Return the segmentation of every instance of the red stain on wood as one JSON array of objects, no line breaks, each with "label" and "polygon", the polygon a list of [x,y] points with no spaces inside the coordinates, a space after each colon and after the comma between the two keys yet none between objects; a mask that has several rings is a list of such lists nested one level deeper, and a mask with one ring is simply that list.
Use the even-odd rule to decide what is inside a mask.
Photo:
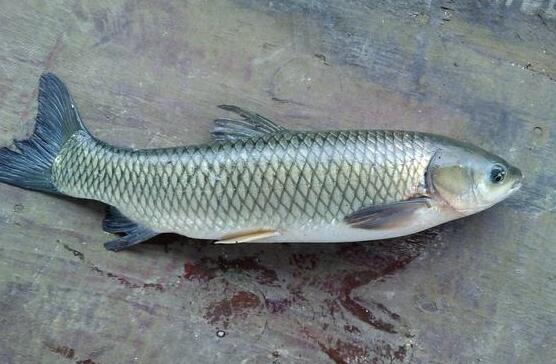
[{"label": "red stain on wood", "polygon": [[[385,305],[379,302],[370,302],[365,304],[353,296],[354,291],[370,283],[402,269],[420,254],[424,245],[421,241],[397,243],[393,242],[379,243],[372,245],[354,244],[340,247],[334,255],[336,262],[330,265],[331,272],[325,275],[313,272],[319,264],[319,256],[314,253],[291,254],[288,259],[289,269],[284,279],[279,279],[277,272],[263,265],[254,257],[247,257],[228,259],[221,257],[205,257],[196,262],[185,263],[183,277],[190,281],[208,282],[218,277],[225,276],[227,272],[242,273],[255,276],[256,282],[264,286],[287,288],[288,297],[264,298],[264,308],[271,314],[285,314],[291,307],[309,301],[304,295],[308,288],[324,289],[329,295],[321,302],[332,320],[339,318],[345,320],[347,328],[356,327],[344,313],[350,313],[353,317],[375,329],[391,334],[399,333],[398,325],[400,321],[399,315],[387,309]],[[231,303],[225,300],[212,303],[206,316],[210,323],[221,322],[223,316],[231,316]],[[371,267],[364,270],[353,270],[355,266]]]},{"label": "red stain on wood", "polygon": [[197,263],[186,263],[184,266],[184,278],[191,280],[209,281],[215,278],[218,273],[221,274],[229,271],[248,272],[255,272],[255,278],[260,284],[272,286],[276,286],[278,280],[276,272],[260,264],[255,257],[247,257],[228,260],[221,257],[215,259],[211,258],[203,258]]},{"label": "red stain on wood", "polygon": [[319,260],[317,255],[315,254],[292,254],[290,260],[291,264],[292,264],[298,268],[305,270],[313,270],[315,269],[317,265]]},{"label": "red stain on wood", "polygon": [[360,346],[351,343],[347,343],[340,340],[337,340],[335,345],[332,347],[328,347],[319,342],[319,346],[323,352],[327,354],[329,358],[338,364],[365,363],[370,362],[369,358],[369,354],[366,349]]},{"label": "red stain on wood", "polygon": [[347,275],[343,280],[340,292],[340,301],[341,305],[360,320],[372,326],[377,329],[390,333],[396,333],[393,323],[389,323],[377,318],[370,310],[351,297],[351,294],[353,290],[367,284],[377,278],[375,272],[357,272]]},{"label": "red stain on wood", "polygon": [[360,342],[357,340],[350,342],[324,334],[319,330],[313,330],[306,326],[301,329],[302,334],[316,343],[322,352],[326,354],[331,359],[338,364],[375,363],[399,363],[404,362],[408,354],[406,346],[399,346],[395,347],[383,340],[375,340],[368,342]]},{"label": "red stain on wood", "polygon": [[223,325],[223,328],[228,328],[231,319],[245,317],[248,311],[253,310],[261,305],[261,303],[259,298],[253,293],[245,291],[240,291],[235,293],[230,299],[225,299],[214,303],[210,305],[204,317],[208,320],[209,323],[214,324],[219,323]]},{"label": "red stain on wood", "polygon": [[269,298],[265,299],[265,306],[270,313],[281,313],[285,312],[288,308],[290,308],[292,304],[292,300],[287,298],[277,299],[267,299]]},{"label": "red stain on wood", "polygon": [[211,280],[216,277],[216,271],[213,269],[208,267],[204,259],[197,263],[184,263],[184,273],[183,275],[185,279],[190,280],[197,280],[206,282]]},{"label": "red stain on wood", "polygon": [[[403,269],[423,252],[426,245],[437,237],[438,232],[430,231],[407,238],[369,244],[353,244],[338,246],[320,246],[300,252],[293,248],[288,254],[288,247],[284,248],[271,259],[260,260],[254,256],[222,257],[219,249],[203,248],[204,258],[185,264],[183,276],[187,281],[207,283],[211,282],[211,291],[213,285],[222,286],[223,290],[229,289],[231,274],[242,275],[261,291],[263,299],[246,290],[235,292],[231,297],[208,304],[204,316],[208,323],[224,330],[237,319],[245,320],[264,309],[267,321],[296,321],[296,313],[310,308],[321,318],[316,322],[302,323],[301,335],[305,337],[303,344],[312,343],[337,363],[405,362],[410,355],[407,338],[412,337],[410,329],[398,314],[390,310],[385,303],[357,297],[357,290],[373,282],[379,282]],[[392,341],[376,340],[360,343],[359,336],[368,337],[370,329],[391,335]],[[261,247],[257,254],[265,255],[265,250],[273,247]],[[320,292],[315,302],[315,291]]]}]

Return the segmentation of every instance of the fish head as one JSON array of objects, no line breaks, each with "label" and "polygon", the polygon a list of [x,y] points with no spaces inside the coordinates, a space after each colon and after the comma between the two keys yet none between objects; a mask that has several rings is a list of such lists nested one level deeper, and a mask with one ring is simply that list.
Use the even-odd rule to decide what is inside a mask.
[{"label": "fish head", "polygon": [[469,215],[486,209],[503,200],[518,190],[521,186],[523,175],[519,169],[498,156],[472,145],[451,141],[442,145],[431,159],[427,173],[428,182],[431,187],[432,194],[439,198],[457,212],[463,215]]}]

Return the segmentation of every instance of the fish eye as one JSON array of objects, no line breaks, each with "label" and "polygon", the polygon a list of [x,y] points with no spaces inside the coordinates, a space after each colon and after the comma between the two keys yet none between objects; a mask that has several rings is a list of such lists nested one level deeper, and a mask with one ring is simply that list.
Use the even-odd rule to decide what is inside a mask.
[{"label": "fish eye", "polygon": [[507,171],[505,167],[501,165],[497,164],[492,167],[492,168],[490,172],[490,178],[491,182],[497,184],[503,182],[504,179],[507,173]]}]

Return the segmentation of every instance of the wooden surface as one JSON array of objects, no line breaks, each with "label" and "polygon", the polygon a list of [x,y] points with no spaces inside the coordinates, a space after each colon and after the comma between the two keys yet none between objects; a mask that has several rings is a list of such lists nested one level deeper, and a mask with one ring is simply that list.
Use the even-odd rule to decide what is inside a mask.
[{"label": "wooden surface", "polygon": [[48,69],[67,81],[89,128],[101,139],[119,145],[139,147],[171,146],[208,141],[211,120],[223,114],[214,105],[236,104],[256,111],[290,128],[393,128],[431,131],[469,141],[497,153],[523,169],[526,183],[519,193],[490,210],[405,239],[357,244],[216,246],[169,235],[120,254],[106,251],[101,244],[111,237],[101,230],[102,208],[98,203],[68,200],[0,185],[0,363],[17,363],[550,363],[556,356],[556,142],[556,1],[407,1],[383,2],[336,0],[141,1],[137,0],[69,1],[2,1],[0,17],[0,145],[9,145],[13,138],[24,138],[32,129],[39,75]]}]

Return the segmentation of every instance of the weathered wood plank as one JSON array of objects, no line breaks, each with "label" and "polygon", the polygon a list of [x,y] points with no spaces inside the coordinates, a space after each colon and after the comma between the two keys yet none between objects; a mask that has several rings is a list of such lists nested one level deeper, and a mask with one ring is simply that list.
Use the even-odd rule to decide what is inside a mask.
[{"label": "weathered wood plank", "polygon": [[241,0],[144,2],[135,0],[70,1],[3,1],[0,17],[0,146],[23,137],[32,130],[38,75],[49,69],[67,80],[88,126],[98,137],[114,144],[147,147],[207,142],[212,119],[221,115],[215,105],[226,103],[253,109],[291,128],[393,128],[432,131],[474,142],[509,159],[523,169],[527,180],[520,194],[486,212],[404,239],[375,243],[327,245],[254,245],[223,247],[169,235],[120,254],[105,251],[101,243],[110,237],[101,231],[102,207],[95,203],[67,200],[0,185],[0,361],[7,363],[35,362],[130,363],[175,362],[247,362],[428,363],[433,362],[546,363],[556,357],[554,335],[556,328],[556,244],[556,174],[554,120],[556,113],[556,3],[552,1],[513,0],[492,2],[411,1],[383,2],[328,0],[255,1]]}]

